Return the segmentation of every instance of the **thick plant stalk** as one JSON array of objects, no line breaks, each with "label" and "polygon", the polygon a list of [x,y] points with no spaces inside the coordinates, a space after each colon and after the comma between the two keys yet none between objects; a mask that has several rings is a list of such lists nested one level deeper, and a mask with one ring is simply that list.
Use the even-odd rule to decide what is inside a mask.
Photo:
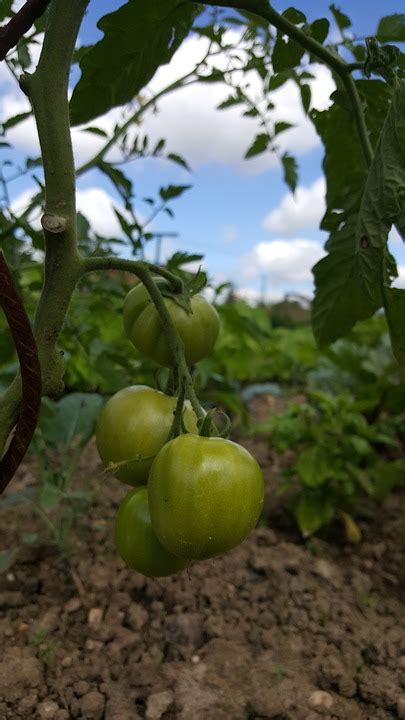
[{"label": "thick plant stalk", "polygon": [[14,341],[20,364],[21,374],[21,407],[15,433],[7,451],[0,462],[0,494],[4,491],[25,455],[35,430],[37,423],[41,399],[41,371],[37,348],[29,320],[2,251],[0,251],[0,304],[6,316]]},{"label": "thick plant stalk", "polygon": [[[43,159],[46,192],[45,211],[42,221],[46,251],[44,283],[34,322],[34,334],[37,344],[43,380],[42,391],[43,395],[56,396],[63,390],[63,359],[56,346],[72,295],[81,273],[82,260],[78,254],[75,197],[75,172],[69,122],[68,83],[71,60],[81,21],[89,0],[51,0],[49,10],[43,47],[37,69],[33,75],[23,75],[20,85],[29,98],[33,107]],[[21,383],[17,377],[0,399],[0,454],[2,454],[8,436],[17,419],[21,398]]]}]

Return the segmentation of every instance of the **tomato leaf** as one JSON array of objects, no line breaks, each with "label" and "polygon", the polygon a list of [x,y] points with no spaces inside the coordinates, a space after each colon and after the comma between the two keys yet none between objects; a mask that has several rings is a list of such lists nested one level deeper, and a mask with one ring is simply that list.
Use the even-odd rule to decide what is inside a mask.
[{"label": "tomato leaf", "polygon": [[351,27],[352,24],[350,18],[345,14],[336,6],[332,3],[329,7],[340,30],[343,30],[347,28]]},{"label": "tomato leaf", "polygon": [[303,535],[306,536],[313,534],[324,525],[330,522],[334,515],[334,510],[332,502],[315,491],[308,490],[303,492],[300,496],[298,503],[295,509],[295,516],[299,527]]},{"label": "tomato leaf", "polygon": [[380,20],[377,31],[377,39],[381,42],[391,42],[389,41],[401,42],[405,42],[405,14],[394,14],[393,15],[384,17]]},{"label": "tomato leaf", "polygon": [[268,147],[269,143],[269,138],[267,134],[258,134],[255,139],[251,146],[247,150],[244,157],[247,159],[253,157],[266,151]]},{"label": "tomato leaf", "polygon": [[309,31],[312,37],[320,43],[324,42],[328,35],[329,29],[329,21],[325,18],[321,18],[314,21],[309,27]]},{"label": "tomato leaf", "polygon": [[297,163],[295,159],[286,152],[281,158],[284,171],[284,180],[293,192],[295,191],[297,185],[298,179]]},{"label": "tomato leaf", "polygon": [[285,39],[284,33],[278,31],[272,57],[272,64],[274,72],[278,73],[295,67],[300,63],[305,51],[303,47],[293,40],[289,39]]},{"label": "tomato leaf", "polygon": [[192,187],[191,185],[186,185],[178,186],[171,185],[164,187],[160,187],[159,194],[162,200],[166,202],[166,201],[171,200],[180,196],[186,191]]},{"label": "tomato leaf", "polygon": [[303,450],[300,454],[296,465],[296,469],[302,482],[306,487],[315,488],[321,486],[331,477],[330,458],[321,446],[313,446]]},{"label": "tomato leaf", "polygon": [[[343,225],[343,227],[332,233],[326,247],[329,252],[327,256],[318,262],[313,269],[316,290],[312,310],[312,326],[317,343],[322,347],[347,334],[357,320],[365,319],[373,314],[381,305],[381,295],[374,300],[369,294],[364,286],[359,280],[360,271],[355,242],[355,217]],[[375,264],[379,264],[379,258]],[[380,254],[377,250],[378,259]]]},{"label": "tomato leaf", "polygon": [[159,66],[168,63],[190,30],[193,22],[200,10],[196,5],[183,3],[179,0],[155,0],[151,2],[140,2],[136,0],[129,0],[117,10],[102,17],[98,24],[99,29],[104,33],[104,37],[81,57],[80,62],[82,76],[74,90],[70,105],[71,120],[73,125],[87,122],[107,112],[112,108],[131,101],[152,78]]},{"label": "tomato leaf", "polygon": [[26,119],[31,116],[32,112],[31,111],[27,111],[27,112],[20,113],[10,118],[4,122],[2,126],[4,132],[10,129]]}]

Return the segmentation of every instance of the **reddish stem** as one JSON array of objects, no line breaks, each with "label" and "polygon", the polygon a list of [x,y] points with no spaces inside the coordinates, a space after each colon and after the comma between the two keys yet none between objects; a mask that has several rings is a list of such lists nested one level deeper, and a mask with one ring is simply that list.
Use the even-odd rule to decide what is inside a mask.
[{"label": "reddish stem", "polygon": [[26,3],[4,27],[0,28],[0,61],[4,59],[11,48],[16,46],[21,37],[29,30],[34,23],[44,12],[50,0],[27,0]]},{"label": "reddish stem", "polygon": [[5,455],[0,462],[0,494],[4,491],[13,476],[26,453],[37,425],[41,399],[41,370],[36,343],[27,314],[2,251],[0,251],[0,305],[4,312],[12,335],[20,363],[22,387],[22,397],[19,417],[17,423],[14,436]]}]

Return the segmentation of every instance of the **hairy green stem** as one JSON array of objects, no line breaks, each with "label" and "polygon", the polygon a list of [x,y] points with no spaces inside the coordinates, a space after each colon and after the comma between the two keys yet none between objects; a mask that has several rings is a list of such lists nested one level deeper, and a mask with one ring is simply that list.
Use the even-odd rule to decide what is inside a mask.
[{"label": "hairy green stem", "polygon": [[114,256],[107,256],[103,257],[92,257],[84,259],[81,269],[82,274],[94,271],[107,270],[116,270],[128,272],[138,276],[141,280],[141,274],[145,266],[152,273],[159,275],[168,280],[175,292],[182,292],[183,288],[183,283],[182,279],[172,273],[165,268],[152,263],[146,263],[142,261],[121,258]]},{"label": "hairy green stem", "polygon": [[[69,124],[68,81],[72,55],[81,21],[89,0],[51,0],[43,46],[37,69],[33,75],[24,75],[21,79],[21,86],[30,99],[35,114],[44,167],[46,194],[45,212],[42,221],[45,239],[46,253],[44,283],[35,317],[34,332],[37,343],[43,379],[43,395],[57,395],[63,387],[63,361],[55,346],[64,321],[73,292],[81,273],[82,261],[77,250],[75,192],[75,171]],[[0,399],[0,456],[3,451],[6,440],[18,416],[21,393],[21,383],[18,376]]]},{"label": "hairy green stem", "polygon": [[373,152],[366,126],[362,107],[355,83],[350,74],[353,67],[342,58],[320,43],[271,7],[269,0],[203,0],[202,4],[210,6],[224,7],[251,12],[275,27],[281,32],[297,42],[306,50],[319,59],[334,71],[341,78],[351,104],[353,115],[367,166],[370,167],[373,156]]}]

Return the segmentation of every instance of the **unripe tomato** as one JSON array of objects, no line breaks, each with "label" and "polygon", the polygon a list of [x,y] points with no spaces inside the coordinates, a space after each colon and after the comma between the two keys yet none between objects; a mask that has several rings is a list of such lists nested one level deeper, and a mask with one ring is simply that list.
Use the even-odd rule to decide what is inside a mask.
[{"label": "unripe tomato", "polygon": [[[104,465],[135,459],[137,455],[145,458],[131,463],[124,467],[117,469],[113,474],[121,481],[135,486],[145,484],[154,458],[166,441],[172,424],[177,398],[165,394],[155,389],[140,384],[122,389],[109,399],[99,415],[96,430],[96,441],[99,454]],[[187,400],[183,416],[184,425],[189,432],[197,432],[197,419]]]},{"label": "unripe tomato", "polygon": [[[123,313],[125,333],[137,349],[147,357],[164,366],[170,367],[173,363],[173,359],[166,338],[160,317],[145,287],[140,283],[129,292],[125,300]],[[184,344],[185,357],[188,365],[192,365],[211,353],[219,333],[219,317],[214,307],[209,304],[201,295],[194,295],[191,299],[191,314],[172,299],[165,297],[164,301],[173,323]]]},{"label": "unripe tomato", "polygon": [[152,529],[148,504],[147,487],[133,489],[125,498],[118,509],[115,527],[115,545],[120,556],[127,566],[149,577],[167,576],[180,571],[187,565],[187,561],[171,554],[161,545]]},{"label": "unripe tomato", "polygon": [[152,526],[160,542],[172,553],[188,559],[204,559],[229,550],[240,543],[257,523],[263,505],[264,487],[263,478],[259,465],[246,449],[231,441],[220,438],[210,438],[189,434],[185,434],[174,439],[165,445],[156,456],[149,475],[148,492]]}]

